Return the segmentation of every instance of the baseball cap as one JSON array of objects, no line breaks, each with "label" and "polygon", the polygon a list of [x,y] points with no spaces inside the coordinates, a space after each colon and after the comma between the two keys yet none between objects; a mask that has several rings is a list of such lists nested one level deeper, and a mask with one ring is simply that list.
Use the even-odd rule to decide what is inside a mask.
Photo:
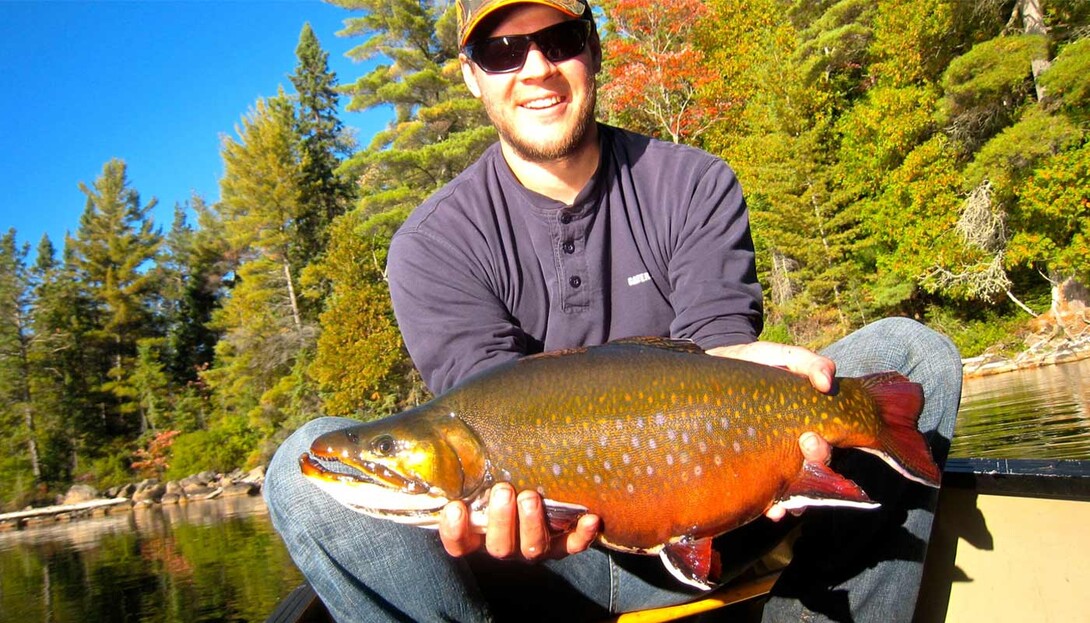
[{"label": "baseball cap", "polygon": [[456,0],[458,14],[459,38],[459,47],[466,44],[472,31],[485,17],[499,9],[504,7],[522,3],[531,3],[544,5],[552,7],[572,17],[580,17],[589,9],[588,0]]}]

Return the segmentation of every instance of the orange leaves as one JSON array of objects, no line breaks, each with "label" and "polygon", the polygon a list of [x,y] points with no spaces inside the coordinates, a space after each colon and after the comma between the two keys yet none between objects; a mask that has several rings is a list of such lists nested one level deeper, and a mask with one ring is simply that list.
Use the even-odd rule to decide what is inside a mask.
[{"label": "orange leaves", "polygon": [[702,89],[720,77],[706,62],[705,56],[693,43],[694,27],[709,12],[700,0],[670,0],[654,3],[643,0],[613,0],[603,3],[608,15],[608,34],[604,54],[607,79],[601,90],[603,106],[612,117],[620,120],[630,128],[679,142],[693,140],[720,116],[720,104],[702,97]]}]

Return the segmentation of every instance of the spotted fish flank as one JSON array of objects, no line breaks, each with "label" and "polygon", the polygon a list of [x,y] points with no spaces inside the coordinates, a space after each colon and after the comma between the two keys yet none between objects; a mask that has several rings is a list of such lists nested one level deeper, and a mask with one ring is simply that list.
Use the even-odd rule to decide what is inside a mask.
[{"label": "spotted fish flank", "polygon": [[602,517],[601,544],[618,550],[659,555],[676,578],[706,588],[714,578],[710,538],[762,516],[774,502],[795,510],[816,505],[876,507],[858,486],[824,466],[804,462],[797,440],[804,431],[815,431],[837,447],[855,447],[879,455],[907,478],[936,487],[940,473],[915,425],[922,405],[921,388],[895,372],[837,380],[837,390],[828,396],[813,389],[808,380],[776,368],[705,355],[689,343],[655,338],[633,338],[599,346],[536,355],[496,367],[472,378],[426,404],[391,417],[320,436],[300,459],[303,473],[347,507],[376,517],[436,528],[441,508],[452,499],[468,503],[475,527],[484,529],[490,485],[500,481],[542,493],[552,528],[569,529],[582,513],[592,512]]}]

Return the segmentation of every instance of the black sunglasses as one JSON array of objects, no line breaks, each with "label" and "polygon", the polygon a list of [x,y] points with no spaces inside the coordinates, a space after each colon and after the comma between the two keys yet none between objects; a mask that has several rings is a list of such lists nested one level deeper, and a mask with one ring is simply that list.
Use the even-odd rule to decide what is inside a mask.
[{"label": "black sunglasses", "polygon": [[504,73],[520,70],[524,64],[530,49],[530,44],[534,43],[548,60],[554,63],[570,59],[582,53],[585,48],[591,32],[591,22],[584,19],[577,19],[562,22],[529,34],[504,36],[483,39],[466,44],[463,48],[463,52],[486,73]]}]

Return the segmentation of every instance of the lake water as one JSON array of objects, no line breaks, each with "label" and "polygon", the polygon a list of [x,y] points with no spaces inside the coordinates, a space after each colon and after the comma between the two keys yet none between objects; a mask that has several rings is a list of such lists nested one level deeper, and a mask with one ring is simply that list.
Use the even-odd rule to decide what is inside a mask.
[{"label": "lake water", "polygon": [[1090,358],[1082,361],[965,380],[962,403],[951,449],[951,458],[1090,459]]},{"label": "lake water", "polygon": [[[260,497],[190,503],[185,506],[154,507],[102,517],[34,527],[18,532],[0,532],[0,621],[58,623],[139,622],[264,621],[277,602],[303,581],[270,523]],[[1090,459],[1090,360],[1075,363],[967,380],[951,455],[960,458],[1063,458]]]}]

